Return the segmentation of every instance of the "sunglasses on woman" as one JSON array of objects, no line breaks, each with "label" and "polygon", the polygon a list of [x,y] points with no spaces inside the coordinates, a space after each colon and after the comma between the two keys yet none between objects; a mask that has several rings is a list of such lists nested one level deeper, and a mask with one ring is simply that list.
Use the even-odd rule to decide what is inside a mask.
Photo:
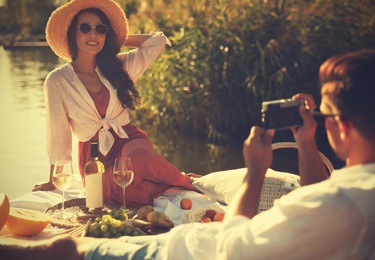
[{"label": "sunglasses on woman", "polygon": [[93,28],[97,34],[101,36],[107,35],[106,34],[108,30],[108,28],[107,26],[103,24],[99,24],[95,26],[92,26],[87,23],[83,23],[78,26],[77,27],[81,33],[85,35],[89,34],[92,30]]},{"label": "sunglasses on woman", "polygon": [[318,105],[314,110],[311,111],[312,116],[313,114],[314,119],[316,122],[318,126],[325,126],[325,119],[328,117],[334,117],[338,116],[342,117],[341,115],[337,114],[325,114],[321,113],[320,108]]}]

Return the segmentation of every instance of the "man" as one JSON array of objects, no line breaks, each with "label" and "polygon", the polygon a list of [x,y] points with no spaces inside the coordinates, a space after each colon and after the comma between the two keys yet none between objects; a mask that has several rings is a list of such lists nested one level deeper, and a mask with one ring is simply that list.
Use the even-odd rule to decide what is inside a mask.
[{"label": "man", "polygon": [[[321,66],[319,74],[322,87],[321,92],[322,99],[320,107],[311,113],[308,109],[313,109],[316,105],[310,96],[303,94],[295,95],[294,99],[304,99],[307,107],[301,106],[300,111],[304,123],[301,127],[292,129],[298,146],[300,176],[303,185],[312,184],[296,190],[281,198],[271,210],[255,216],[266,169],[271,165],[272,155],[271,143],[274,132],[255,127],[251,130],[249,138],[245,141],[243,151],[248,173],[230,211],[226,215],[224,227],[217,236],[219,256],[224,259],[274,259],[278,258],[293,259],[366,259],[375,247],[375,115],[375,103],[373,99],[375,95],[375,51],[368,50],[336,56],[329,59]],[[327,178],[324,166],[320,159],[314,140],[316,126],[313,116],[325,126],[329,142],[338,157],[346,162],[346,168],[334,171],[328,180],[322,181]]]},{"label": "man", "polygon": [[[375,139],[375,102],[371,99],[375,98],[375,50],[366,50],[357,52],[335,56],[327,60],[320,68],[320,75],[322,100],[319,108],[314,110],[316,106],[312,97],[306,94],[297,94],[292,98],[305,100],[305,106],[300,106],[300,113],[303,119],[303,125],[292,129],[299,150],[299,164],[302,187],[293,191],[279,199],[270,210],[257,214],[259,199],[266,171],[272,163],[272,150],[271,146],[274,130],[265,130],[259,127],[253,127],[248,138],[244,143],[243,152],[248,172],[222,223],[196,223],[181,225],[162,235],[145,237],[153,242],[138,241],[144,238],[125,237],[118,240],[112,240],[88,238],[72,240],[67,238],[51,241],[43,247],[22,248],[0,246],[0,257],[11,254],[24,259],[40,256],[47,257],[52,253],[65,259],[152,259],[174,259],[178,257],[188,259],[368,259],[375,257]],[[324,122],[329,142],[337,156],[346,162],[346,168],[333,171],[329,177],[320,158],[314,139],[317,122]]]}]

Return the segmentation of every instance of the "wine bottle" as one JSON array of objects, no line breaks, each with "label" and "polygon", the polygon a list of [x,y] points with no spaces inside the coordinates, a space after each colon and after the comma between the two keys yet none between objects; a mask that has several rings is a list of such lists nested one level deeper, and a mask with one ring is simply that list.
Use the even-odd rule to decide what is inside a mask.
[{"label": "wine bottle", "polygon": [[103,180],[105,169],[103,163],[99,160],[98,155],[98,141],[94,140],[90,142],[91,146],[91,152],[90,150],[91,157],[89,162],[85,166],[84,170],[85,178],[86,200],[86,207],[89,208],[89,212],[94,212],[101,211],[103,207]]}]

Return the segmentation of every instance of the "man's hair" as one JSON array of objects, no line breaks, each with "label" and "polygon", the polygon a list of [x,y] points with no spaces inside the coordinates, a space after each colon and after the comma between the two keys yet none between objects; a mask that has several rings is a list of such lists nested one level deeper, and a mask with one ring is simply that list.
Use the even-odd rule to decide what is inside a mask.
[{"label": "man's hair", "polygon": [[336,84],[336,90],[333,94],[333,100],[343,118],[353,123],[360,134],[364,137],[370,140],[375,141],[375,81],[375,50],[363,50],[334,56],[330,58],[321,65],[319,73],[320,82],[322,86],[328,82]]}]

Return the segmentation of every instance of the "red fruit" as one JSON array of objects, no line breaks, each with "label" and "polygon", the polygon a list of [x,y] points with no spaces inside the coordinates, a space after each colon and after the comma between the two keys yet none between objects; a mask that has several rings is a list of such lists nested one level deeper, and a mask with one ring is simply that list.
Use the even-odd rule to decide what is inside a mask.
[{"label": "red fruit", "polygon": [[221,222],[223,219],[225,215],[224,213],[220,212],[218,213],[214,216],[213,221],[217,221]]},{"label": "red fruit", "polygon": [[183,198],[182,200],[181,198],[180,205],[181,209],[191,209],[192,207],[192,200],[188,198]]},{"label": "red fruit", "polygon": [[208,217],[202,217],[201,221],[205,223],[212,222],[212,220]]},{"label": "red fruit", "polygon": [[204,217],[207,217],[211,219],[212,221],[214,217],[217,213],[216,211],[212,209],[208,209],[204,215]]}]

